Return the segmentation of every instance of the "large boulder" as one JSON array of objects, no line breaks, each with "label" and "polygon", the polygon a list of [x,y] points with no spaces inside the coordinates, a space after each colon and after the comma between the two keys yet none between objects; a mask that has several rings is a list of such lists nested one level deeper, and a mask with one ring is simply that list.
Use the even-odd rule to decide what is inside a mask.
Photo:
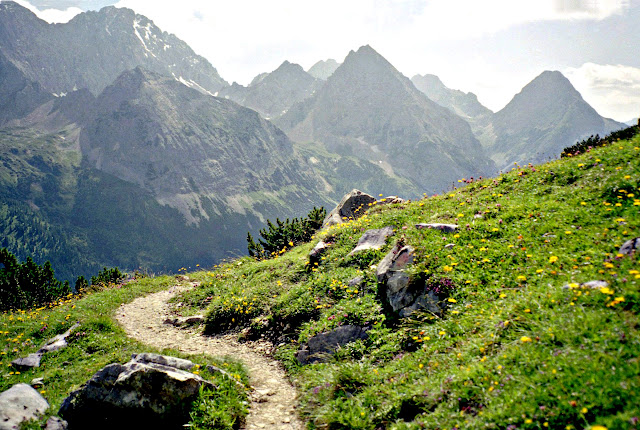
[{"label": "large boulder", "polygon": [[39,419],[49,407],[48,402],[34,389],[29,385],[21,383],[13,386],[0,394],[0,430],[12,430],[20,428],[21,423],[34,419]]},{"label": "large boulder", "polygon": [[426,309],[437,314],[442,312],[438,295],[434,292],[426,289],[423,282],[414,282],[406,272],[406,268],[414,262],[414,249],[410,246],[404,246],[398,242],[377,266],[376,275],[383,295],[391,309],[401,317],[407,317],[415,311],[421,309]]},{"label": "large boulder", "polygon": [[139,428],[139,423],[144,423],[146,428],[179,429],[188,421],[191,403],[196,399],[202,386],[214,387],[201,377],[188,371],[195,366],[190,361],[162,355],[145,353],[132,355],[132,360],[125,364],[111,364],[96,373],[89,381],[63,401],[59,415],[67,421],[70,429],[96,428],[100,429],[125,428]]},{"label": "large boulder", "polygon": [[387,226],[381,229],[375,229],[367,230],[360,238],[356,246],[348,255],[350,256],[361,251],[373,249],[379,249],[383,247],[386,243],[386,239],[394,234],[393,227]]},{"label": "large boulder", "polygon": [[377,201],[374,197],[354,188],[350,193],[346,194],[336,208],[331,211],[325,219],[323,223],[323,228],[342,223],[350,219],[356,219],[362,216],[368,208],[369,204]]},{"label": "large boulder", "polygon": [[338,348],[356,340],[365,340],[368,336],[367,331],[371,328],[352,325],[343,325],[329,332],[321,333],[310,338],[307,344],[302,346],[302,348],[296,353],[296,357],[299,363],[304,365],[312,363],[321,362],[325,361],[333,355]]}]

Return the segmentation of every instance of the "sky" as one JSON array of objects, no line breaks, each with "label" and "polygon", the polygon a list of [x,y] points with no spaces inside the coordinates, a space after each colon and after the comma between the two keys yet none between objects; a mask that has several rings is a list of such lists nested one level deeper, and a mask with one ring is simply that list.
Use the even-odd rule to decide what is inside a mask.
[{"label": "sky", "polygon": [[501,109],[530,81],[545,70],[560,70],[582,95],[601,115],[626,122],[640,116],[640,0],[286,0],[16,0],[50,22],[65,22],[84,10],[95,10],[108,5],[127,7],[151,19],[163,30],[174,34],[189,44],[195,52],[207,58],[225,80],[247,85],[256,74],[273,71],[286,59],[307,69],[319,60],[331,58],[341,62],[350,51],[368,43],[408,78],[418,74],[435,74],[450,88],[475,93],[484,105],[495,111]]}]

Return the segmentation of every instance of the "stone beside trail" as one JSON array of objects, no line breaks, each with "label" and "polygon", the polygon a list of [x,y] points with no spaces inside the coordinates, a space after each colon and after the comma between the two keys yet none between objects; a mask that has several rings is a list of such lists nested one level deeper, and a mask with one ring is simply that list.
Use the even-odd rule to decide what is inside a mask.
[{"label": "stone beside trail", "polygon": [[49,407],[48,402],[34,389],[29,385],[20,383],[13,386],[0,394],[0,430],[11,430],[20,428],[21,423],[34,419],[38,419]]},{"label": "stone beside trail", "polygon": [[176,318],[171,313],[171,308],[167,301],[176,294],[198,285],[193,283],[188,286],[174,286],[169,289],[137,299],[130,303],[121,306],[116,312],[116,318],[130,336],[146,344],[159,348],[170,348],[191,354],[198,354],[202,353],[215,356],[227,356],[243,362],[249,372],[251,384],[253,388],[249,413],[246,422],[241,428],[246,430],[263,429],[300,430],[304,428],[296,413],[296,392],[278,362],[268,357],[267,353],[272,349],[268,342],[249,342],[241,344],[236,340],[237,336],[229,335],[210,337],[204,336],[195,328],[185,329],[176,327],[170,324],[164,324],[164,320]]},{"label": "stone beside trail", "polygon": [[124,364],[112,363],[95,373],[92,378],[63,401],[59,413],[69,424],[70,428],[94,428],[98,429],[129,428],[133,422],[144,422],[147,428],[179,429],[188,421],[191,402],[197,399],[201,387],[206,386],[214,391],[217,387],[191,371],[195,365],[189,360],[149,353],[132,354],[132,359]]}]

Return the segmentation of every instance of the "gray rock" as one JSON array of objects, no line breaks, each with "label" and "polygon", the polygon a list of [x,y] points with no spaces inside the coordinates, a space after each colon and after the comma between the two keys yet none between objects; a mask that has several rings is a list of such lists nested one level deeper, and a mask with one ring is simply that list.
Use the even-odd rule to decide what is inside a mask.
[{"label": "gray rock", "polygon": [[640,237],[636,237],[636,238],[626,241],[621,247],[618,252],[618,254],[627,255],[633,255],[640,246]]},{"label": "gray rock", "polygon": [[133,428],[132,423],[144,422],[146,428],[179,428],[188,421],[189,410],[192,402],[196,399],[202,386],[214,387],[209,382],[185,370],[193,368],[193,363],[187,360],[155,354],[133,354],[133,359],[125,364],[111,364],[96,373],[90,380],[64,400],[59,412],[60,416],[69,422],[70,428],[109,428],[118,427]]},{"label": "gray rock", "polygon": [[50,417],[47,421],[44,430],[67,430],[68,428],[68,423],[65,421],[58,417]]},{"label": "gray rock", "polygon": [[416,228],[421,229],[427,228],[441,230],[439,231],[450,233],[450,232],[454,232],[458,230],[459,226],[455,224],[430,223],[421,223],[415,225]]},{"label": "gray rock", "polygon": [[308,343],[302,347],[303,348],[296,353],[296,357],[300,364],[306,365],[307,364],[326,361],[340,347],[357,340],[369,338],[367,332],[370,328],[353,325],[343,325],[329,332],[321,333],[309,339]]},{"label": "gray rock", "polygon": [[12,361],[12,365],[19,370],[23,370],[32,368],[36,368],[40,366],[41,358],[41,354],[37,353],[32,353],[25,357],[16,359]]},{"label": "gray rock", "polygon": [[443,247],[446,249],[450,249],[455,247],[455,244],[451,243],[448,244]]},{"label": "gray rock", "polygon": [[39,378],[34,378],[30,381],[30,385],[33,387],[40,386],[44,386],[44,378],[42,377],[37,377]]},{"label": "gray rock", "polygon": [[189,360],[168,356],[152,353],[143,353],[137,354],[133,353],[132,356],[132,361],[134,362],[148,364],[156,364],[172,368],[175,368],[186,371],[191,370],[194,366],[193,362]]},{"label": "gray rock", "polygon": [[325,242],[321,240],[318,243],[310,252],[309,255],[309,263],[312,265],[319,262],[320,261],[322,256],[326,251],[330,245],[330,244]]},{"label": "gray rock", "polygon": [[375,229],[367,230],[360,238],[355,248],[348,254],[349,256],[353,255],[358,252],[371,249],[379,249],[383,247],[386,243],[386,239],[391,236],[394,235],[394,231],[392,227],[388,226],[381,229]]},{"label": "gray rock", "polygon": [[34,419],[38,419],[49,407],[48,402],[34,389],[29,385],[21,383],[13,386],[0,394],[0,430],[8,430],[19,429],[21,423]]},{"label": "gray rock", "polygon": [[413,263],[414,257],[414,249],[409,246],[403,246],[397,243],[392,250],[388,253],[378,265],[376,274],[378,281],[381,285],[383,294],[392,310],[402,317],[408,316],[415,311],[421,309],[426,309],[434,313],[438,314],[442,312],[438,296],[434,293],[426,290],[424,285],[413,283],[410,277],[405,271],[408,266]]},{"label": "gray rock", "polygon": [[395,204],[404,203],[405,201],[406,200],[397,196],[388,196],[376,201],[378,205],[389,204]]},{"label": "gray rock", "polygon": [[400,271],[413,262],[413,255],[414,249],[409,246],[404,246],[397,242],[390,251],[377,266],[376,276],[379,282],[383,283],[392,276],[396,272]]},{"label": "gray rock", "polygon": [[198,325],[203,323],[205,318],[203,315],[194,315],[192,316],[184,317],[168,318],[162,323],[172,325],[178,327],[194,325]]},{"label": "gray rock", "polygon": [[329,244],[322,240],[321,241],[317,243],[309,253],[309,260],[312,261],[320,261],[320,257],[322,257],[322,256],[329,247]]},{"label": "gray rock", "polygon": [[353,288],[354,287],[360,287],[363,285],[364,277],[362,276],[358,276],[348,281],[348,286]]},{"label": "gray rock", "polygon": [[323,228],[342,223],[349,219],[356,219],[362,216],[368,208],[369,204],[377,200],[370,195],[356,189],[353,189],[350,193],[346,194],[336,208],[331,211],[325,219],[323,223]]},{"label": "gray rock", "polygon": [[66,338],[80,325],[76,323],[65,332],[48,340],[44,346],[39,349],[36,353],[32,353],[25,357],[19,358],[13,361],[12,364],[19,369],[25,369],[36,368],[40,366],[41,358],[45,353],[59,350],[66,347],[68,345]]},{"label": "gray rock", "polygon": [[47,341],[47,343],[36,352],[42,355],[45,353],[60,350],[68,345],[66,338],[71,335],[74,330],[79,327],[80,323],[76,323],[65,332],[62,334],[58,335]]}]

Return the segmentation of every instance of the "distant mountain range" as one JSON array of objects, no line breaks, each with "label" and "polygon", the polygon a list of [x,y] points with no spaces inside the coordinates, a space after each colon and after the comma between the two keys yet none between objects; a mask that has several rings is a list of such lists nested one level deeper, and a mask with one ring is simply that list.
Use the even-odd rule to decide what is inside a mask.
[{"label": "distant mountain range", "polygon": [[274,71],[258,75],[248,86],[228,85],[208,61],[194,53],[184,42],[156,27],[150,20],[129,10],[112,7],[80,14],[66,24],[48,24],[15,2],[1,2],[0,9],[0,215],[1,244],[23,259],[30,255],[40,262],[49,259],[65,279],[93,274],[104,265],[170,271],[198,263],[206,265],[246,252],[246,231],[257,232],[267,220],[305,215],[314,205],[332,205],[351,189],[413,198],[450,189],[462,177],[490,175],[513,162],[536,162],[558,154],[563,148],[590,134],[603,133],[623,125],[599,116],[559,72],[545,72],[524,88],[502,111],[494,113],[480,104],[474,94],[449,89],[433,74],[406,78],[369,45],[349,53],[342,64],[334,60],[319,61],[306,72],[300,66],[286,61]]},{"label": "distant mountain range", "polygon": [[5,58],[21,70],[29,80],[40,84],[45,90],[57,94],[63,94],[78,89],[87,88],[96,96],[123,72],[142,65],[150,71],[175,77],[186,85],[213,94],[228,85],[206,59],[194,53],[188,45],[173,35],[162,31],[149,19],[126,8],[106,7],[97,12],[92,11],[79,14],[67,23],[51,25],[40,19],[29,10],[13,2],[0,2],[0,51]]},{"label": "distant mountain range", "polygon": [[435,75],[414,76],[411,81],[431,99],[454,112],[467,120],[486,151],[500,169],[504,169],[515,163],[541,163],[558,156],[563,149],[588,136],[598,134],[603,136],[626,125],[600,116],[582,97],[567,79],[558,71],[545,71],[528,84],[505,107],[495,114],[487,108],[481,105],[473,93],[465,93],[447,88]]},{"label": "distant mountain range", "polygon": [[290,106],[311,96],[322,83],[303,70],[301,66],[286,61],[272,72],[259,75],[252,81],[248,87],[244,87],[236,83],[221,90],[218,95],[232,100],[242,105],[257,111],[267,118],[283,115]]},{"label": "distant mountain range", "polygon": [[502,109],[494,115],[491,121],[491,131],[495,138],[492,142],[486,142],[485,146],[499,166],[505,167],[515,163],[540,163],[556,157],[563,149],[588,136],[598,134],[602,136],[612,131],[625,127],[624,124],[602,117],[587,103],[566,78],[558,71],[545,71],[528,84]]},{"label": "distant mountain range", "polygon": [[322,142],[328,150],[341,154],[353,155],[381,164],[389,174],[406,178],[412,181],[418,189],[428,193],[440,192],[462,177],[488,175],[496,170],[494,164],[484,153],[480,144],[474,136],[468,123],[458,116],[429,99],[387,61],[368,45],[350,53],[314,96],[293,106],[287,113],[274,121],[295,140]]}]

